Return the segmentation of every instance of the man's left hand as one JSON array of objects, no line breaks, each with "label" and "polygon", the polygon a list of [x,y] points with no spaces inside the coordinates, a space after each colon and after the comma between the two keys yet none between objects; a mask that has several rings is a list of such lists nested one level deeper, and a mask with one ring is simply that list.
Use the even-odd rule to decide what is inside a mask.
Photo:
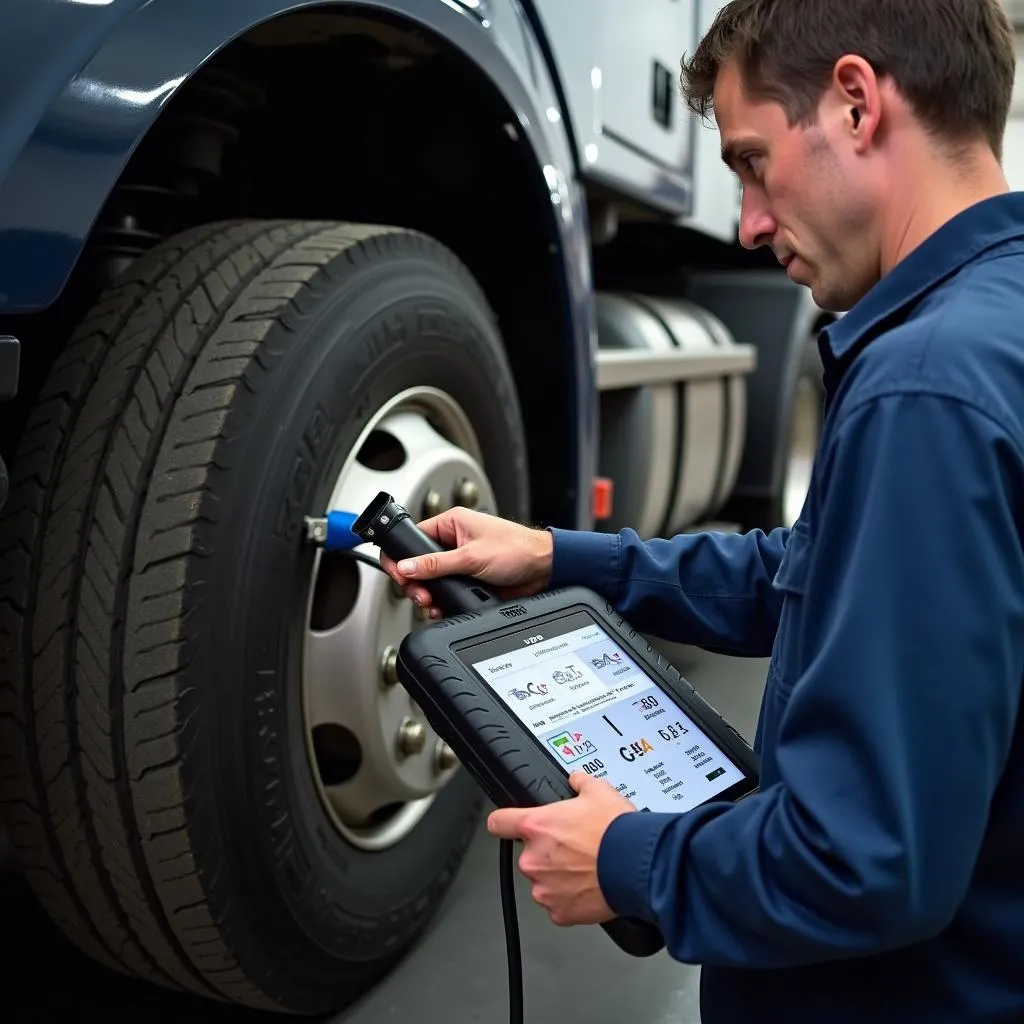
[{"label": "man's left hand", "polygon": [[495,810],[488,818],[488,830],[498,838],[523,840],[524,848],[519,859],[520,870],[532,883],[532,898],[548,911],[551,921],[559,926],[603,923],[616,917],[605,901],[598,882],[597,861],[601,841],[610,823],[621,814],[636,811],[636,807],[606,781],[595,779],[581,772],[574,772],[568,780],[578,796],[536,808],[512,808]]}]

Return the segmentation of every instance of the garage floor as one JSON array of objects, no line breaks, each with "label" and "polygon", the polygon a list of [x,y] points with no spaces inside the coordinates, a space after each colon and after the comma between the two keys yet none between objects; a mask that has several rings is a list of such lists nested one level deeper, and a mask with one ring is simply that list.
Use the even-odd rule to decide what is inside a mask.
[{"label": "garage floor", "polygon": [[[416,1021],[420,1024],[499,1024],[507,1019],[507,977],[497,877],[498,845],[482,830],[446,907],[427,938],[386,983],[330,1024],[379,1024]],[[634,1019],[650,1024],[699,1024],[697,970],[672,962],[664,954],[645,962],[624,957],[599,929],[556,929],[520,885],[518,904],[523,945],[526,1017],[529,1024],[560,1024],[571,1019],[599,1024]],[[0,876],[0,925],[5,953],[0,962],[0,1019],[6,1024],[53,1024],[90,1019],[116,1024],[145,1020],[146,1024],[259,1024],[280,1018],[242,1011],[223,1010],[198,1001],[170,996],[148,986],[128,984],[92,967],[25,909],[27,901],[19,884]],[[708,699],[748,737],[753,733],[766,667],[763,662],[721,658],[686,649],[672,653],[674,659]]]}]

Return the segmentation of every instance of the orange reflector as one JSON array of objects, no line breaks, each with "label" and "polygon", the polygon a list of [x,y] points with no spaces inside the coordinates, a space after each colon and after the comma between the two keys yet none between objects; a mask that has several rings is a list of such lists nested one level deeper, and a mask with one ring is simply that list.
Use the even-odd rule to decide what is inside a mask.
[{"label": "orange reflector", "polygon": [[608,519],[612,515],[613,501],[613,481],[609,478],[598,477],[594,479],[592,494],[593,515],[598,522]]}]

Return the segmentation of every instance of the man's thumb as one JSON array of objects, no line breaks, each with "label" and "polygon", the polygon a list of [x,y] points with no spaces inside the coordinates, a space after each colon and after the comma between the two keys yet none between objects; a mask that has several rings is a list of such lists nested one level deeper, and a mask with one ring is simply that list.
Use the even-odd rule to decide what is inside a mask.
[{"label": "man's thumb", "polygon": [[575,771],[570,774],[568,781],[571,787],[578,795],[590,786],[593,781],[592,777],[586,773],[581,771]]},{"label": "man's thumb", "polygon": [[436,578],[449,575],[466,573],[467,569],[466,564],[467,560],[463,549],[436,553],[428,553],[398,562],[397,569],[405,577],[419,580]]}]

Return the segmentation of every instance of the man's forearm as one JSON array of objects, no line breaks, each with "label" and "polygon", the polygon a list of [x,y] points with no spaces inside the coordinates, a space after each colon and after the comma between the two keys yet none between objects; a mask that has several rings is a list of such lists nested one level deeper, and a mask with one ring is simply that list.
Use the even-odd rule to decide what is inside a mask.
[{"label": "man's forearm", "polygon": [[608,599],[636,628],[667,640],[734,655],[761,657],[770,655],[781,607],[781,596],[773,590],[772,582],[784,554],[789,531],[780,529],[766,535],[758,530],[747,534],[705,533],[642,541],[633,529],[607,534],[553,529],[552,586],[585,585]]}]

